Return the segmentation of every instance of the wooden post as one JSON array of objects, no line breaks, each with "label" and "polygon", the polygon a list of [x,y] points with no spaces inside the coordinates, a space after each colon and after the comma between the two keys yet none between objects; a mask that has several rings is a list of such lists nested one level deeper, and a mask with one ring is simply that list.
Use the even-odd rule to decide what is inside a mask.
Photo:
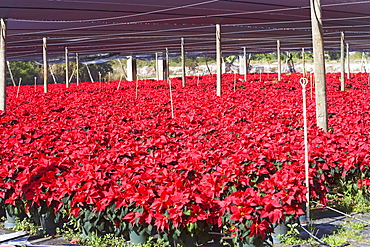
[{"label": "wooden post", "polygon": [[341,50],[341,91],[344,91],[345,89],[345,37],[344,32],[341,32],[341,46],[340,44]]},{"label": "wooden post", "polygon": [[222,92],[222,65],[221,46],[221,28],[220,24],[216,24],[216,60],[217,66],[216,85],[216,94],[217,96],[221,96]]},{"label": "wooden post", "polygon": [[92,83],[94,83],[94,79],[93,78],[90,70],[88,66],[88,64],[86,64],[86,66],[90,79]]},{"label": "wooden post", "polygon": [[172,83],[170,77],[168,80],[169,86],[170,96],[171,112],[171,116],[173,120],[174,118],[174,106],[173,102],[172,87]]},{"label": "wooden post", "polygon": [[15,85],[16,87],[16,84],[14,80],[13,74],[11,69],[9,61],[6,61],[9,73],[14,87]]},{"label": "wooden post", "polygon": [[155,62],[156,76],[156,80],[159,80],[159,76],[158,65],[158,54],[156,51],[155,56]]},{"label": "wooden post", "polygon": [[16,98],[18,98],[20,90],[20,89],[22,78],[21,79],[20,77],[19,82],[16,94]]},{"label": "wooden post", "polygon": [[169,57],[168,48],[166,48],[166,65],[165,72],[166,76],[165,74],[165,78],[167,81],[170,77],[169,64]]},{"label": "wooden post", "polygon": [[281,79],[281,54],[280,49],[281,43],[280,45],[280,40],[277,40],[277,52],[278,68],[278,81],[282,80]]},{"label": "wooden post", "polygon": [[56,78],[53,71],[52,67],[49,63],[48,67],[49,65],[49,69],[55,85],[56,84],[57,84]]},{"label": "wooden post", "polygon": [[310,0],[311,10],[312,37],[314,59],[314,73],[316,93],[316,115],[317,125],[325,131],[329,130],[328,129],[328,119],[327,108],[326,85],[326,73],[325,68],[324,45],[323,39],[322,18],[321,7],[320,0]]},{"label": "wooden post", "polygon": [[362,73],[366,72],[365,69],[365,53],[363,50],[362,54],[361,63],[361,71]]},{"label": "wooden post", "polygon": [[349,47],[349,43],[346,43],[347,63],[347,79],[350,79],[350,72],[351,74],[350,69],[350,60]]},{"label": "wooden post", "polygon": [[65,64],[66,80],[66,88],[69,88],[69,66],[68,53],[68,49],[69,48],[65,47]]},{"label": "wooden post", "polygon": [[44,93],[47,93],[48,91],[48,69],[47,52],[47,40],[45,36],[43,39],[43,71],[44,89]]},{"label": "wooden post", "polygon": [[181,49],[182,65],[182,87],[185,87],[186,85],[186,78],[185,57],[184,39],[185,38],[181,38]]},{"label": "wooden post", "polygon": [[7,21],[1,17],[0,22],[0,110],[5,112],[6,110],[6,60],[6,39],[7,25]]},{"label": "wooden post", "polygon": [[127,80],[129,81],[133,81],[137,80],[137,68],[136,57],[134,56],[128,56],[127,63]]},{"label": "wooden post", "polygon": [[80,81],[79,76],[79,56],[77,52],[76,55],[76,82],[78,86],[79,84],[79,79]]},{"label": "wooden post", "polygon": [[247,81],[248,65],[247,58],[246,47],[244,47],[243,50],[243,58],[244,74],[244,81]]},{"label": "wooden post", "polygon": [[37,85],[37,77],[34,77],[34,89],[36,93]]},{"label": "wooden post", "polygon": [[306,77],[306,73],[305,58],[305,50],[306,49],[302,48],[302,69],[303,77]]}]

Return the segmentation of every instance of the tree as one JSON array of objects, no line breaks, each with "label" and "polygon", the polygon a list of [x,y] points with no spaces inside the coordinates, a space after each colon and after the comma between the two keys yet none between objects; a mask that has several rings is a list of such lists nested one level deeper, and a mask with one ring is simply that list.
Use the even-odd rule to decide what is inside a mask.
[{"label": "tree", "polygon": [[[89,68],[94,81],[98,81],[99,77],[99,71],[101,74],[102,78],[107,78],[109,72],[113,73],[113,61],[109,61],[109,62],[97,64],[89,64],[88,66]],[[53,64],[55,65],[51,65],[53,69],[53,72],[56,78],[57,82],[60,82],[65,83],[65,64]],[[79,78],[80,82],[90,82],[91,80],[87,70],[86,65],[80,63],[79,68]],[[77,67],[75,62],[71,62],[69,65],[69,77],[71,77],[73,72],[72,82],[76,81],[76,69]],[[49,79],[50,81],[50,76]]]},{"label": "tree", "polygon": [[[34,82],[34,77],[38,77],[40,73],[42,67],[34,62],[14,61],[10,63],[10,67],[12,71],[13,76],[16,83],[22,78],[22,84],[33,84]],[[7,76],[10,77],[10,74]]]}]

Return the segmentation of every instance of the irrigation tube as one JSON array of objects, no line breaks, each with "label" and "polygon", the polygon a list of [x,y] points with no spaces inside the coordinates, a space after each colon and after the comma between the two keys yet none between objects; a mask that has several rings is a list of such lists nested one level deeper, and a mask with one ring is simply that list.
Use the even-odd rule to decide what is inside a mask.
[{"label": "irrigation tube", "polygon": [[319,243],[326,246],[335,247],[339,247],[348,246],[349,244],[350,243],[346,243],[344,244],[339,246],[337,245],[333,245],[326,243],[325,242],[321,240],[313,234],[308,230],[302,226],[301,227],[302,229]]},{"label": "irrigation tube", "polygon": [[370,222],[365,221],[353,216],[340,211],[334,208],[324,205],[320,203],[312,201],[314,202],[312,203],[314,203],[318,205],[322,206],[328,209],[343,215],[354,219],[361,222],[366,224],[368,227],[370,224]]}]

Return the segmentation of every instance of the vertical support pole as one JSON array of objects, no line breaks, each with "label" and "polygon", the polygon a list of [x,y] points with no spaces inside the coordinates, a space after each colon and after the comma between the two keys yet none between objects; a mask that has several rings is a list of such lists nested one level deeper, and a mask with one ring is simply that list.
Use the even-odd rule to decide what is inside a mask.
[{"label": "vertical support pole", "polygon": [[43,71],[44,89],[44,93],[47,93],[48,91],[48,69],[47,52],[47,40],[45,36],[43,39]]},{"label": "vertical support pole", "polygon": [[37,89],[37,77],[34,77],[34,90],[36,93]]},{"label": "vertical support pole", "polygon": [[133,81],[137,80],[137,68],[136,57],[132,56],[129,56],[127,60],[127,80],[129,81]]},{"label": "vertical support pole", "polygon": [[280,40],[277,40],[277,52],[278,68],[278,81],[282,80],[281,79],[281,57],[280,46],[281,48]]},{"label": "vertical support pole", "polygon": [[361,63],[361,71],[362,73],[366,72],[365,69],[365,53],[363,50],[362,54]]},{"label": "vertical support pole", "polygon": [[322,18],[321,5],[320,0],[310,0],[311,10],[311,15],[312,35],[313,39],[312,41],[313,45],[314,59],[314,74],[315,78],[316,98],[316,118],[318,127],[322,128],[324,131],[328,131],[328,119],[327,108],[326,85],[326,76],[325,65],[324,48],[323,35]]},{"label": "vertical support pole", "polygon": [[76,55],[76,82],[78,86],[79,84],[79,79],[80,81],[79,76],[79,56],[77,52]]},{"label": "vertical support pole", "polygon": [[345,89],[345,37],[344,32],[341,32],[341,91],[344,91]]},{"label": "vertical support pole", "polygon": [[184,38],[181,38],[181,49],[182,65],[182,87],[185,87],[186,85],[186,78],[185,61],[185,51],[184,42]]},{"label": "vertical support pole", "polygon": [[351,74],[350,69],[350,60],[349,47],[349,43],[346,43],[346,47],[347,59],[347,79],[350,79],[350,72]]},{"label": "vertical support pole", "polygon": [[222,65],[221,46],[221,28],[220,24],[216,24],[216,62],[217,66],[216,85],[216,94],[217,96],[221,96],[222,92]]},{"label": "vertical support pole", "polygon": [[66,88],[69,88],[69,66],[68,51],[68,47],[65,47],[65,64],[66,80]]},{"label": "vertical support pole", "polygon": [[157,65],[157,71],[158,75],[157,80],[163,80],[167,79],[167,66],[166,68],[167,63],[164,57],[163,56],[163,52],[162,54],[158,56]]},{"label": "vertical support pole", "polygon": [[306,49],[302,48],[302,72],[304,77],[306,77],[306,73],[305,58],[305,50]]},{"label": "vertical support pole", "polygon": [[156,51],[155,56],[155,62],[156,76],[156,80],[159,80],[159,73],[158,58],[158,54]]},{"label": "vertical support pole", "polygon": [[169,66],[169,55],[168,48],[166,48],[166,60],[165,65],[166,63],[165,74],[165,78],[167,81],[170,77]]},{"label": "vertical support pole", "polygon": [[247,58],[246,47],[244,47],[243,50],[243,57],[244,73],[244,81],[247,81],[248,65]]},{"label": "vertical support pole", "polygon": [[7,21],[1,17],[0,22],[0,110],[5,112],[6,110],[6,60],[6,39],[7,25]]}]

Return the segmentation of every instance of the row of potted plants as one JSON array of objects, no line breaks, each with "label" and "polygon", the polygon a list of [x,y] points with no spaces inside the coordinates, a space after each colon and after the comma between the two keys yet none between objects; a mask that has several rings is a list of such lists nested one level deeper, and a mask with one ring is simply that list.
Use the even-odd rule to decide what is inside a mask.
[{"label": "row of potted plants", "polygon": [[[86,234],[93,232],[112,232],[125,235],[128,230],[151,233],[158,232],[161,237],[170,241],[177,241],[185,235],[198,236],[200,232],[228,232],[238,241],[247,243],[268,238],[276,226],[302,215],[306,189],[303,182],[303,155],[302,124],[299,83],[300,74],[284,74],[283,81],[277,82],[276,75],[249,75],[249,82],[244,82],[227,73],[224,77],[225,92],[222,97],[214,96],[214,76],[188,78],[188,86],[182,89],[180,79],[173,79],[175,118],[171,118],[168,85],[165,81],[144,80],[139,82],[138,97],[133,93],[136,88],[135,82],[124,82],[117,91],[117,82],[109,82],[102,85],[86,83],[66,89],[61,85],[52,85],[48,94],[29,86],[21,87],[19,98],[15,97],[15,88],[8,87],[9,112],[0,115],[1,142],[0,195],[1,204],[9,208],[22,208],[27,211],[36,208],[49,213],[51,208],[57,215],[75,218]],[[349,83],[350,91],[342,92],[337,91],[338,75],[334,74],[328,78],[328,88],[331,131],[326,134],[314,126],[314,101],[309,99],[311,197],[325,203],[326,193],[343,179],[367,181],[368,173],[367,135],[369,128],[366,121],[366,96],[361,96],[356,102],[351,98],[366,94],[366,74],[359,74]],[[349,116],[355,107],[358,111]]]}]

